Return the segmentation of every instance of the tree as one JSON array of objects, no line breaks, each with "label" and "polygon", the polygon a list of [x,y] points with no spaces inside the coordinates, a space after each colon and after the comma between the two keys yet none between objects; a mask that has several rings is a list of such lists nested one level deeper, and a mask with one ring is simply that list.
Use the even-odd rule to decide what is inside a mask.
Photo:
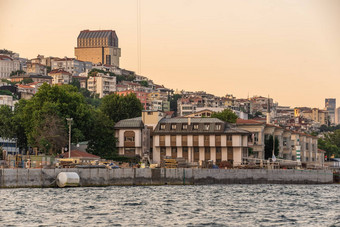
[{"label": "tree", "polygon": [[81,141],[89,139],[89,134],[91,130],[91,107],[85,102],[85,98],[77,90],[74,86],[68,85],[56,86],[58,85],[51,86],[47,84],[43,84],[33,98],[25,102],[22,108],[19,106],[23,103],[19,102],[18,108],[20,108],[18,119],[20,119],[26,135],[28,144],[31,145],[36,145],[36,133],[37,126],[43,125],[46,118],[46,116],[58,116],[66,127],[66,118],[70,117],[73,118],[72,135],[72,141],[75,142]]},{"label": "tree", "polygon": [[[273,158],[272,157],[273,151],[273,147],[274,143],[273,145],[274,140],[272,135],[271,135],[265,139],[265,159]],[[277,137],[275,137],[275,148],[274,155],[277,157],[279,153],[279,141]]]},{"label": "tree", "polygon": [[102,102],[99,108],[102,112],[104,114],[109,117],[110,121],[117,122],[123,119],[125,119],[137,117],[141,116],[142,109],[143,109],[142,105],[140,101],[135,95],[136,94],[129,94],[125,96],[121,96],[116,94],[106,95],[102,100]]},{"label": "tree", "polygon": [[11,107],[10,107],[6,105],[1,105],[0,108],[0,137],[7,139],[10,139],[14,137],[13,122],[13,113]]},{"label": "tree", "polygon": [[23,84],[27,84],[35,82],[30,78],[26,78],[24,79],[19,83]]},{"label": "tree", "polygon": [[148,87],[148,81],[143,80],[143,81],[138,82],[141,84],[141,86]]},{"label": "tree", "polygon": [[13,71],[10,73],[10,77],[13,76],[20,75],[24,75],[26,72],[22,70],[16,70],[18,71]]},{"label": "tree", "polygon": [[78,89],[79,92],[80,88],[80,83],[79,79],[75,78],[73,78],[71,83],[69,84],[72,85]]},{"label": "tree", "polygon": [[114,159],[115,156],[117,156],[116,141],[114,134],[114,122],[109,119],[109,117],[104,114],[99,110],[96,110],[94,114],[93,113],[94,119],[94,123],[91,132],[87,150],[88,152],[106,159]]},{"label": "tree", "polygon": [[178,98],[179,100],[182,96],[179,94],[175,94],[171,96],[170,99],[170,109],[171,111],[175,111],[177,114],[177,104]]},{"label": "tree", "polygon": [[217,118],[223,121],[230,123],[236,123],[237,118],[238,118],[237,116],[232,110],[228,109],[224,109],[223,111],[211,114],[211,118]]},{"label": "tree", "polygon": [[38,126],[37,124],[34,130],[33,138],[35,142],[34,145],[39,148],[40,151],[44,151],[47,154],[55,154],[67,145],[68,138],[65,125],[62,119],[58,115],[52,114],[54,115],[47,115],[43,116],[44,120],[42,120]]}]

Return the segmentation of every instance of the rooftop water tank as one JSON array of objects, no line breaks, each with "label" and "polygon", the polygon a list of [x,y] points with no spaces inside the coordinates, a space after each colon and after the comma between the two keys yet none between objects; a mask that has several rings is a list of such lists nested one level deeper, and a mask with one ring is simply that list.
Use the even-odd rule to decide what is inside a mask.
[{"label": "rooftop water tank", "polygon": [[79,175],[75,172],[61,172],[57,175],[56,182],[59,188],[60,187],[64,187],[68,186],[70,187],[74,186],[78,186],[80,181],[80,179]]}]

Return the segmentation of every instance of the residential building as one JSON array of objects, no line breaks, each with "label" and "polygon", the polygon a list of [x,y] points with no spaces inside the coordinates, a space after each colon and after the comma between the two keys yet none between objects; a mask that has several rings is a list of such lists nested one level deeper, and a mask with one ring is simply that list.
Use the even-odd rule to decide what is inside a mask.
[{"label": "residential building", "polygon": [[136,96],[140,101],[142,105],[144,110],[148,109],[147,108],[147,94],[144,92],[132,90],[126,90],[122,91],[117,91],[116,94],[126,96],[124,95],[130,94],[131,94],[131,93],[136,95]]},{"label": "residential building", "polygon": [[43,65],[47,67],[52,67],[52,62],[53,60],[57,60],[60,58],[54,57],[44,57],[44,55],[38,55],[37,58],[35,58],[30,60],[33,65],[35,63]]},{"label": "residential building", "polygon": [[52,80],[52,84],[62,85],[65,84],[70,84],[72,81],[72,74],[62,69],[56,69],[47,74],[53,78]]},{"label": "residential building", "polygon": [[87,88],[87,84],[88,76],[87,78],[86,73],[82,73],[78,76],[72,76],[72,81],[74,80],[78,80],[80,84],[80,88]]},{"label": "residential building", "polygon": [[44,65],[39,63],[27,63],[26,68],[27,66],[26,70],[27,74],[34,74],[47,75],[47,66]]},{"label": "residential building", "polygon": [[78,36],[77,41],[77,47],[75,47],[75,55],[78,60],[84,61],[88,61],[96,64],[99,63],[103,64],[112,65],[119,67],[119,59],[121,55],[121,50],[118,45],[118,38],[115,31],[111,30],[82,30]]},{"label": "residential building", "polygon": [[66,57],[62,59],[56,59],[52,60],[52,70],[61,69],[62,69],[70,73],[74,76],[78,76],[81,73],[90,71],[92,68],[92,62],[82,61],[72,58],[68,58]]},{"label": "residential building", "polygon": [[35,75],[31,74],[32,75],[28,75],[12,76],[11,78],[11,82],[20,82],[25,79],[32,79],[34,83],[35,82],[38,82],[52,84],[52,79],[54,79],[50,76],[39,75]]},{"label": "residential building", "polygon": [[87,87],[89,91],[95,94],[99,94],[99,98],[101,98],[108,94],[113,93],[116,91],[116,77],[105,75],[103,73],[99,73],[95,76],[90,76],[88,79],[87,83]]},{"label": "residential building", "polygon": [[8,95],[0,95],[0,106],[2,105],[6,105],[12,108],[13,111],[14,109],[14,107],[17,102],[18,101],[14,100],[12,96]]},{"label": "residential building", "polygon": [[20,70],[20,61],[8,56],[4,55],[0,55],[0,79],[5,79],[9,78],[11,73],[14,71]]},{"label": "residential building", "polygon": [[336,103],[336,99],[334,98],[329,98],[325,99],[325,108],[328,112],[329,116],[329,119],[331,124],[335,124],[335,115]]}]

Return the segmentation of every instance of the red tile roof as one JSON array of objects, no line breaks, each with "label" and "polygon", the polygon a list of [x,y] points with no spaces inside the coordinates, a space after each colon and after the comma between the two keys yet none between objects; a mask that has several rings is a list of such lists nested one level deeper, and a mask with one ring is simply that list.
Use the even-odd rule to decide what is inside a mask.
[{"label": "red tile roof", "polygon": [[72,74],[62,69],[57,69],[53,70],[47,74],[58,74],[62,73],[63,74],[72,75]]},{"label": "red tile roof", "polygon": [[236,122],[238,124],[264,124],[264,122],[257,121],[253,120],[247,120],[238,118]]},{"label": "red tile roof", "polygon": [[[71,153],[71,158],[87,158],[100,159],[100,157],[89,153],[77,150],[72,150]],[[69,152],[67,152],[65,153],[60,155],[61,157],[68,158],[69,156]]]}]

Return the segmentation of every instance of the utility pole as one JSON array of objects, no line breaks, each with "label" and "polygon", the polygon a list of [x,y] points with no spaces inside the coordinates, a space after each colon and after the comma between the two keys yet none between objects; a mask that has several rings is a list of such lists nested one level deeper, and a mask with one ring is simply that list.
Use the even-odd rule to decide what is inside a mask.
[{"label": "utility pole", "polygon": [[71,127],[73,119],[74,118],[66,118],[69,128],[69,149],[68,147],[69,151],[69,158],[71,158]]}]

